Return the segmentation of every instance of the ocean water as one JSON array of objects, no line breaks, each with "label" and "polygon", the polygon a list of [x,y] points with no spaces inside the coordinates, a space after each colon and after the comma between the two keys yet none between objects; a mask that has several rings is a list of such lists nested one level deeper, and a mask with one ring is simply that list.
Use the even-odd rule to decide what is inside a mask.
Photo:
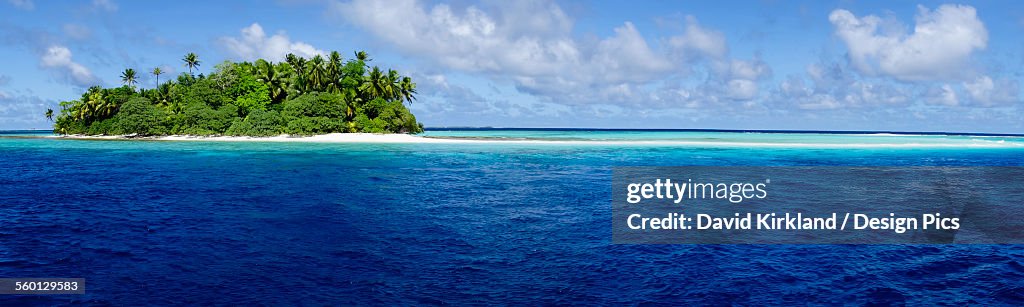
[{"label": "ocean water", "polygon": [[1019,245],[614,245],[611,238],[611,175],[613,166],[702,165],[1024,166],[1024,147],[1016,136],[862,135],[604,131],[491,131],[429,131],[426,136],[443,137],[526,139],[539,142],[444,144],[352,144],[64,140],[27,137],[35,134],[21,131],[0,136],[0,277],[79,277],[88,279],[85,295],[41,296],[0,296],[0,304],[76,305],[81,304],[147,305],[190,304],[356,304],[409,305],[505,303],[509,304],[762,303],[830,304],[835,303],[1024,305],[1024,249]]}]

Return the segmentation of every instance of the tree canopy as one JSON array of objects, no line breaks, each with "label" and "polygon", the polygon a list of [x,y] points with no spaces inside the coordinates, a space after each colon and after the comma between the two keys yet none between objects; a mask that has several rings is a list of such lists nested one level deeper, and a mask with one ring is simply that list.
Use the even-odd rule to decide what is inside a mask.
[{"label": "tree canopy", "polygon": [[[162,83],[157,79],[156,88],[136,90],[137,80],[136,70],[129,68],[120,75],[124,86],[113,88],[91,87],[76,100],[62,102],[60,114],[55,117],[54,132],[61,134],[111,135],[213,135],[268,136],[283,134],[306,135],[341,132],[402,133],[422,133],[422,126],[405,105],[415,100],[416,86],[410,77],[400,75],[397,71],[368,65],[369,57],[365,52],[357,51],[354,58],[344,62],[339,52],[332,52],[326,57],[318,55],[308,59],[290,53],[283,62],[276,63],[261,59],[254,62],[222,62],[208,75],[192,73],[201,64],[197,55],[189,53],[182,59],[189,71]],[[157,67],[152,74],[158,77],[164,72]]]}]

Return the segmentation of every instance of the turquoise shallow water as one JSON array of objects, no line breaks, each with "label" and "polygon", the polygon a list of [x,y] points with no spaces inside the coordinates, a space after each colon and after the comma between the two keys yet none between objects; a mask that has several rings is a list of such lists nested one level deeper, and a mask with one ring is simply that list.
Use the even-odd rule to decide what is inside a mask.
[{"label": "turquoise shallow water", "polygon": [[770,147],[892,147],[904,147],[908,148],[925,147],[942,147],[961,148],[984,147],[1024,147],[1024,137],[1009,135],[944,135],[901,133],[863,133],[849,134],[818,132],[733,132],[687,131],[597,130],[499,130],[452,129],[454,130],[430,130],[422,135],[429,137],[448,138],[463,138],[487,140],[588,141],[618,143],[623,146],[632,141],[638,144],[649,143],[667,145],[713,146]]},{"label": "turquoise shallow water", "polygon": [[[583,145],[577,143],[347,144],[236,142],[106,141],[0,137],[0,275],[26,277],[85,277],[89,288],[84,296],[0,296],[0,303],[45,305],[83,303],[129,305],[170,304],[371,304],[404,305],[493,303],[529,304],[722,303],[797,303],[1024,304],[1024,251],[1017,245],[611,245],[611,173],[614,166],[687,165],[884,165],[1023,166],[1024,150],[1015,146],[952,146],[985,140],[1000,144],[1021,142],[1012,137],[846,135],[602,132],[429,131],[426,136],[543,139],[651,139],[672,141],[635,144],[618,141]],[[943,146],[786,147],[717,145],[721,139],[743,144],[776,142],[849,144],[853,141],[905,144],[904,138]],[[681,137],[717,140],[711,143],[677,142]]]},{"label": "turquoise shallow water", "polygon": [[[943,148],[956,150],[979,149],[1024,149],[1024,135],[990,135],[887,133],[772,132],[677,131],[613,130],[582,130],[548,129],[538,130],[516,129],[431,129],[418,136],[429,138],[486,141],[478,145],[521,146],[525,145],[612,146],[689,147],[726,147],[756,149],[761,148],[831,148],[892,149],[930,149]],[[0,131],[0,136],[11,138],[53,136],[48,131]],[[494,143],[496,141],[509,141],[504,144]],[[465,146],[472,146],[475,144],[461,144]]]}]

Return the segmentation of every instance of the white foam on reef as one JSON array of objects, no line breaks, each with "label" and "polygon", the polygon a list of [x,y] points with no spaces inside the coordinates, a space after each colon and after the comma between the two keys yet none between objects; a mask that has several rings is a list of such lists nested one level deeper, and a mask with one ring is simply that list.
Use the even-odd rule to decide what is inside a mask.
[{"label": "white foam on reef", "polygon": [[577,140],[537,139],[473,137],[423,136],[401,134],[336,133],[304,137],[284,135],[269,137],[223,136],[184,136],[180,135],[153,137],[107,136],[86,136],[82,135],[52,136],[56,138],[77,139],[178,141],[264,142],[348,143],[417,144],[513,144],[623,146],[665,146],[729,148],[804,148],[841,149],[902,148],[906,149],[923,148],[1024,148],[1024,141],[986,140],[942,140],[938,142],[857,142],[852,139],[846,139],[841,142],[829,142],[813,143],[736,140],[737,141],[672,139],[660,140]]}]

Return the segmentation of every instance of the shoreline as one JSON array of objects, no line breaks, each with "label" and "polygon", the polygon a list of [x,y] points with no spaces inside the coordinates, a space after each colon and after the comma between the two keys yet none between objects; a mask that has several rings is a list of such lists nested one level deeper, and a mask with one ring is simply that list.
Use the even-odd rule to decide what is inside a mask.
[{"label": "shoreline", "polygon": [[332,133],[310,136],[295,136],[284,134],[276,136],[264,137],[240,136],[200,136],[184,135],[150,136],[140,137],[120,135],[62,135],[44,136],[44,138],[50,138],[76,140],[128,140],[151,141],[208,141],[231,142],[298,142],[321,143],[439,143],[463,142],[463,140],[430,138],[406,134],[341,133]]},{"label": "shoreline", "polygon": [[138,137],[131,136],[57,135],[30,137],[35,138],[78,140],[143,141],[241,142],[313,143],[358,144],[493,144],[550,145],[615,146],[670,146],[697,148],[703,147],[712,148],[777,148],[782,149],[793,148],[828,149],[1024,149],[1024,143],[995,141],[983,141],[947,143],[813,143],[738,141],[681,139],[675,140],[577,140],[505,138],[446,137],[440,136],[424,136],[404,134],[336,133],[309,136],[292,136],[284,134],[270,137],[228,136],[193,136],[181,135]]}]

